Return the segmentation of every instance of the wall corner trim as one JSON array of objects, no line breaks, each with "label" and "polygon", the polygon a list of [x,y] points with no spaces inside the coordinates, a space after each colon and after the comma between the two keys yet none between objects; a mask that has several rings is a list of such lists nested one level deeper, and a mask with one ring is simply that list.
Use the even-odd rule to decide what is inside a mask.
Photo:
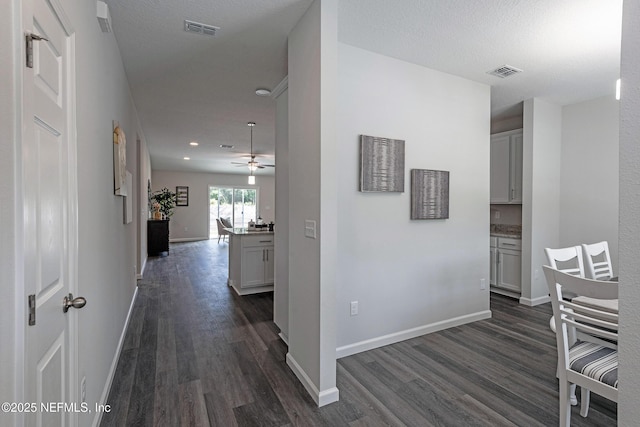
[{"label": "wall corner trim", "polygon": [[481,320],[487,319],[492,317],[490,309],[465,315],[401,331],[370,339],[336,348],[336,357],[341,358],[387,345],[446,329]]},{"label": "wall corner trim", "polygon": [[288,75],[283,78],[283,80],[272,90],[271,97],[271,98],[276,99],[283,93],[288,89]]},{"label": "wall corner trim", "polygon": [[326,390],[319,391],[316,386],[303,369],[297,362],[291,354],[292,353],[287,353],[286,358],[287,364],[291,369],[313,399],[319,407],[321,407],[339,400],[339,391],[336,387],[332,387]]}]

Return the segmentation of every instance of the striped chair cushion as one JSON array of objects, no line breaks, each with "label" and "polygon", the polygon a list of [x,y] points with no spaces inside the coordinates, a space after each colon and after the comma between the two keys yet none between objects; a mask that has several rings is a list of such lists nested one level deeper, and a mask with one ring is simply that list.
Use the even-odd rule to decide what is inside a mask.
[{"label": "striped chair cushion", "polygon": [[569,363],[570,369],[597,380],[613,387],[617,389],[618,383],[618,356],[617,351],[594,343],[586,342],[578,342],[569,349]]}]

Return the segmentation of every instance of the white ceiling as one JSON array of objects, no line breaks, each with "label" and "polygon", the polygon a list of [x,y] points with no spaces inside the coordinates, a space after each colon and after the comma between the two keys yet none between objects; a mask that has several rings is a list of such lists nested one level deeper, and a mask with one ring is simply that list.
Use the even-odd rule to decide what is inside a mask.
[{"label": "white ceiling", "polygon": [[[233,173],[247,174],[248,168],[231,166],[231,161],[248,161],[250,134],[246,122],[255,121],[253,142],[258,161],[273,163],[275,139],[275,100],[254,95],[257,88],[273,89],[287,74],[287,35],[310,4],[310,0],[118,0],[107,0],[113,20],[113,26],[151,157],[154,169]],[[507,117],[521,111],[521,101],[535,96],[562,106],[613,93],[615,82],[619,75],[622,0],[402,0],[339,0],[339,41],[396,58],[491,85],[491,109],[493,117]],[[214,38],[184,32],[184,19],[221,27]],[[522,73],[503,79],[489,75],[485,72],[506,64],[522,69]],[[233,144],[234,150],[222,150],[219,144]],[[273,168],[259,170],[256,175],[273,173]],[[198,141],[199,147],[188,146],[190,141]]]}]

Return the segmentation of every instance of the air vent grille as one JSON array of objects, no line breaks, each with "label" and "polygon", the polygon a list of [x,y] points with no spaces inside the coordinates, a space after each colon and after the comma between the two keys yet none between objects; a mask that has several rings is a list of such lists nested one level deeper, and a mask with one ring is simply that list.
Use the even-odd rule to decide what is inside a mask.
[{"label": "air vent grille", "polygon": [[500,78],[505,78],[513,75],[519,73],[521,73],[523,70],[507,65],[504,65],[492,70],[487,72],[488,74],[493,75]]},{"label": "air vent grille", "polygon": [[209,36],[215,37],[220,28],[214,26],[187,20],[184,20],[184,28],[186,32],[194,33]]}]

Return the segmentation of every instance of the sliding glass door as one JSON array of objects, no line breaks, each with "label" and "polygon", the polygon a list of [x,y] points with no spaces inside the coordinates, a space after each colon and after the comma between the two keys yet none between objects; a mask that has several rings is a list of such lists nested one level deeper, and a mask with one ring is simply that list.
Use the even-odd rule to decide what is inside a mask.
[{"label": "sliding glass door", "polygon": [[218,237],[216,219],[219,218],[225,218],[229,220],[234,228],[246,228],[250,220],[256,221],[258,213],[257,203],[258,199],[257,189],[253,188],[227,187],[218,187],[210,186],[210,238]]}]

